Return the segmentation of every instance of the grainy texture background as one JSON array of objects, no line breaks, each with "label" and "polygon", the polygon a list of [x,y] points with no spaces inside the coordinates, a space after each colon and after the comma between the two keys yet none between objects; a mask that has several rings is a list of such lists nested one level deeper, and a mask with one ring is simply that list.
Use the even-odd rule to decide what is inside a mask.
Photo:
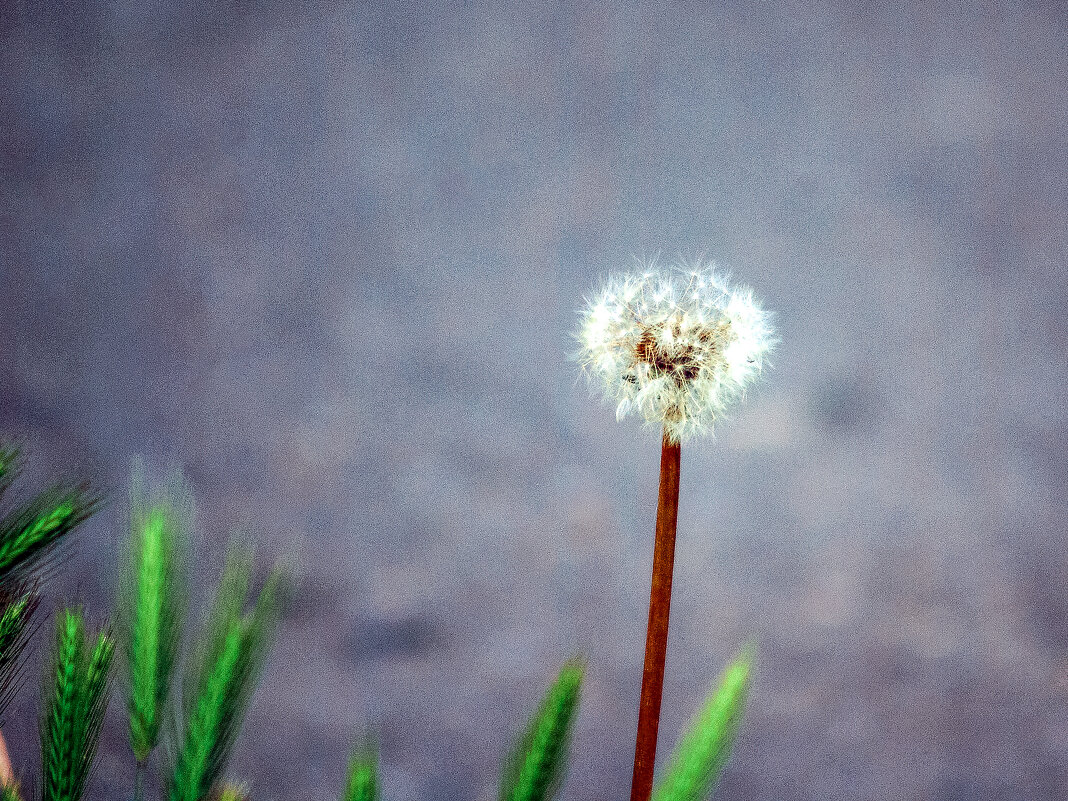
[{"label": "grainy texture background", "polygon": [[[53,595],[84,598],[99,617],[109,609],[127,468],[136,453],[156,472],[180,462],[197,491],[203,581],[213,577],[228,532],[238,526],[254,535],[264,558],[295,553],[303,568],[302,585],[232,765],[261,801],[336,798],[352,736],[363,725],[382,733],[386,801],[492,800],[500,755],[562,660],[581,647],[591,664],[565,800],[604,801],[628,797],[652,547],[659,440],[590,398],[567,359],[577,306],[601,273],[652,255],[716,256],[777,310],[782,342],[767,380],[713,441],[686,449],[661,743],[663,756],[734,649],[751,636],[761,642],[760,671],[745,728],[717,800],[1063,799],[1068,791],[1068,269],[1068,7],[1058,2],[513,3],[29,2],[2,1],[0,21],[0,430],[22,437],[34,454],[32,478],[68,471],[116,488],[115,503],[85,527]],[[122,801],[133,785],[120,704],[114,704],[91,797]],[[21,768],[37,774],[33,680],[5,726]]]}]

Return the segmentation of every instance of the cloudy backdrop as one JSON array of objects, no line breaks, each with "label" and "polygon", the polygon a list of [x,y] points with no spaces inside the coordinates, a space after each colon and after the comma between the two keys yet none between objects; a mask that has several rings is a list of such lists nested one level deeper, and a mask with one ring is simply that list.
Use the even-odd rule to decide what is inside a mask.
[{"label": "cloudy backdrop", "polygon": [[[156,473],[181,464],[198,499],[199,574],[207,587],[233,529],[254,537],[263,563],[282,555],[299,561],[301,584],[230,769],[262,801],[336,798],[353,736],[366,728],[381,735],[385,801],[493,801],[500,758],[563,660],[581,649],[591,661],[563,801],[608,801],[629,795],[651,562],[659,438],[590,397],[569,360],[577,309],[600,275],[652,257],[715,257],[775,309],[781,343],[765,381],[712,440],[686,447],[660,747],[663,758],[732,653],[750,637],[760,642],[759,669],[745,726],[716,798],[722,801],[1064,799],[1068,786],[1068,16],[1059,2],[508,3],[42,2],[0,0],[0,430],[30,446],[32,481],[70,473],[112,489],[114,502],[83,528],[49,603],[79,597],[98,619],[110,611],[126,475],[136,454]],[[133,785],[121,703],[113,702],[90,798],[123,800]],[[17,767],[37,776],[35,680],[4,723]]]}]

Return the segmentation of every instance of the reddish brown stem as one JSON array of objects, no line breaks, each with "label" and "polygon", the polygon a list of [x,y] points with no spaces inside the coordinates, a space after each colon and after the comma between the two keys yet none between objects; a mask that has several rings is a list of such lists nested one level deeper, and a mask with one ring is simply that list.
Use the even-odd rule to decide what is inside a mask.
[{"label": "reddish brown stem", "polygon": [[648,624],[632,785],[631,801],[648,801],[652,790],[667,641],[677,520],[681,452],[680,443],[670,443],[665,435],[663,441]]}]

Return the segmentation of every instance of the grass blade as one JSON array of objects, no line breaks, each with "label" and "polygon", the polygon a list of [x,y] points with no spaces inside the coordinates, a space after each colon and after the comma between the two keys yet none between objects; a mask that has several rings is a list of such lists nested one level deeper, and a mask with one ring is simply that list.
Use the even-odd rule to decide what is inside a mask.
[{"label": "grass blade", "polygon": [[187,585],[188,528],[192,515],[192,503],[187,489],[176,479],[168,489],[147,498],[139,476],[135,474],[131,492],[131,525],[119,598],[120,628],[127,670],[129,731],[131,747],[138,762],[144,762],[157,744],[177,661],[188,598]]},{"label": "grass blade", "polygon": [[79,753],[76,763],[77,771],[75,776],[73,801],[81,797],[87,782],[95,755],[109,697],[111,667],[115,650],[115,640],[109,631],[103,631],[98,634],[96,642],[88,660],[84,674],[78,735]]},{"label": "grass blade", "polygon": [[230,551],[213,607],[202,635],[192,671],[187,678],[184,722],[167,789],[168,801],[201,801],[210,794],[226,766],[271,645],[287,592],[287,580],[283,572],[277,568],[271,572],[251,611],[243,614],[253,559],[250,550],[234,546]]},{"label": "grass blade", "polygon": [[544,695],[539,707],[508,755],[503,766],[499,795],[500,801],[547,801],[553,797],[561,784],[566,765],[574,721],[576,717],[585,669],[585,662],[576,657],[565,663],[553,684]]},{"label": "grass blade", "polygon": [[201,691],[186,718],[183,743],[172,772],[168,795],[169,801],[199,801],[207,796],[217,776],[213,770],[212,757],[223,735],[226,701],[231,685],[235,682],[241,646],[241,631],[235,628],[223,639],[221,649],[215,662],[210,665],[203,679]]},{"label": "grass blade", "polygon": [[250,792],[247,785],[230,782],[224,782],[219,789],[216,801],[249,801],[250,797]]},{"label": "grass blade", "polygon": [[0,591],[0,726],[4,711],[13,697],[22,674],[23,656],[31,634],[30,620],[38,605],[39,597],[35,588],[28,589],[16,588],[16,592],[9,597]]},{"label": "grass blade", "polygon": [[94,757],[108,697],[110,667],[114,650],[114,642],[108,631],[100,632],[90,651],[83,617],[81,611],[68,609],[59,615],[57,622],[57,638],[50,672],[45,675],[51,686],[46,688],[48,701],[42,720],[42,735],[43,801],[79,801],[84,791]]},{"label": "grass blade", "polygon": [[653,793],[651,801],[703,801],[712,791],[729,757],[732,746],[744,714],[754,658],[751,648],[742,651],[721,675],[717,689],[707,697],[705,703],[676,747],[666,774]]},{"label": "grass blade", "polygon": [[379,801],[378,762],[378,753],[376,744],[371,741],[367,741],[354,748],[348,766],[346,786],[342,801]]},{"label": "grass blade", "polygon": [[99,507],[100,499],[90,494],[86,487],[70,488],[57,486],[44,491],[0,520],[0,589],[15,581],[23,581],[44,566],[61,538],[86,519]]},{"label": "grass blade", "polygon": [[253,565],[253,554],[251,549],[235,542],[231,544],[226,557],[221,578],[206,620],[194,645],[191,664],[186,676],[185,698],[193,703],[205,689],[205,683],[213,665],[217,663],[226,646],[226,640],[241,620],[247,599]]},{"label": "grass blade", "polygon": [[74,773],[76,724],[79,706],[79,668],[84,659],[84,623],[80,613],[67,610],[59,615],[57,622],[57,639],[53,666],[54,688],[50,695],[42,729],[43,801],[67,801],[70,797]]},{"label": "grass blade", "polygon": [[21,454],[19,448],[9,444],[0,444],[0,497],[11,486],[18,474],[20,468]]}]

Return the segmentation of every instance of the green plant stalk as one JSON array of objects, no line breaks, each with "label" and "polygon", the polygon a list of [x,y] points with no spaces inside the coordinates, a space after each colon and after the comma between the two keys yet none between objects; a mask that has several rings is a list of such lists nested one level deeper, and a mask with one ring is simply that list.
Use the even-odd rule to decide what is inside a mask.
[{"label": "green plant stalk", "polygon": [[84,639],[81,616],[67,611],[61,615],[57,625],[57,651],[54,690],[46,720],[47,736],[42,738],[42,765],[44,774],[43,801],[67,801],[70,797],[75,770],[74,765],[76,750],[76,720],[80,703],[78,668],[83,659]]},{"label": "green plant stalk", "polygon": [[153,747],[158,727],[159,710],[157,706],[160,680],[166,678],[159,675],[161,624],[164,588],[161,574],[163,569],[162,542],[164,522],[161,510],[153,509],[144,525],[138,569],[137,602],[134,612],[130,653],[131,693],[130,702],[131,725],[135,756],[139,763],[144,761]]},{"label": "green plant stalk", "polygon": [[216,597],[188,676],[184,728],[166,792],[169,801],[200,801],[213,790],[225,767],[261,673],[288,591],[286,575],[277,568],[272,570],[250,613],[241,615],[248,589],[252,560],[251,550],[235,547],[231,548]]},{"label": "green plant stalk", "polygon": [[8,445],[0,445],[0,495],[1,497],[12,484],[18,473],[20,457],[20,450],[16,447]]},{"label": "green plant stalk", "polygon": [[27,593],[16,598],[5,606],[0,614],[0,665],[11,658],[14,644],[21,638],[28,618],[33,597],[32,593]]},{"label": "green plant stalk", "polygon": [[376,747],[369,743],[354,749],[348,765],[348,775],[344,795],[341,801],[378,801],[379,797],[378,776],[378,757]]},{"label": "green plant stalk", "polygon": [[253,564],[253,554],[251,549],[233,542],[227,553],[221,578],[205,623],[200,632],[196,642],[190,671],[187,676],[187,697],[191,700],[199,696],[204,690],[212,665],[216,663],[226,646],[226,640],[241,620],[249,589]]},{"label": "green plant stalk", "polygon": [[677,745],[666,773],[653,795],[653,801],[702,801],[712,792],[728,759],[745,711],[754,658],[750,648],[742,651],[722,673],[716,690],[709,695],[704,704]]},{"label": "green plant stalk", "polygon": [[130,744],[137,763],[144,763],[157,744],[177,662],[186,605],[186,525],[191,513],[191,502],[183,485],[177,482],[164,493],[145,500],[139,476],[135,473],[131,495],[130,531],[119,603],[122,637],[128,672],[128,708]]},{"label": "green plant stalk", "polygon": [[20,580],[41,566],[61,539],[75,527],[89,517],[99,507],[99,499],[91,497],[84,488],[69,489],[53,486],[0,520],[0,589],[8,586],[10,582]]},{"label": "green plant stalk", "polygon": [[136,759],[135,766],[135,778],[134,797],[135,801],[143,801],[144,795],[144,787],[146,767],[146,760]]},{"label": "green plant stalk", "polygon": [[39,603],[39,597],[34,586],[22,593],[22,587],[13,587],[17,594],[3,601],[3,610],[0,614],[0,719],[13,697],[22,674],[22,660],[32,629],[30,620]]},{"label": "green plant stalk", "polygon": [[92,651],[88,651],[84,622],[80,611],[64,610],[57,622],[57,639],[52,666],[47,676],[54,682],[48,694],[49,701],[42,720],[42,735],[43,801],[79,801],[83,793],[91,768],[108,698],[110,667],[114,651],[114,641],[107,632],[100,632]]},{"label": "green plant stalk", "polygon": [[577,712],[586,663],[576,657],[565,663],[552,686],[548,689],[539,706],[507,758],[502,773],[499,801],[548,801],[558,791],[565,770],[574,722]]},{"label": "green plant stalk", "polygon": [[110,632],[104,631],[99,634],[85,671],[79,720],[79,743],[80,753],[78,758],[74,800],[81,797],[88,780],[96,750],[109,696],[110,671],[115,649],[115,642]]},{"label": "green plant stalk", "polygon": [[224,782],[218,789],[216,797],[216,801],[249,801],[250,796],[248,786],[229,782]]},{"label": "green plant stalk", "polygon": [[187,721],[184,742],[176,763],[168,795],[169,801],[201,801],[208,793],[215,777],[211,775],[210,759],[222,734],[221,730],[225,724],[226,695],[231,691],[239,661],[242,641],[241,631],[236,628],[227,633],[217,660],[211,667],[192,714]]},{"label": "green plant stalk", "polygon": [[[0,645],[0,717],[14,696],[22,677],[22,656],[32,631],[30,620],[38,604],[37,587],[63,537],[100,507],[101,498],[90,494],[86,485],[73,488],[55,484],[0,518]],[[0,496],[12,486],[20,471],[21,454],[18,448],[0,443]]]}]

